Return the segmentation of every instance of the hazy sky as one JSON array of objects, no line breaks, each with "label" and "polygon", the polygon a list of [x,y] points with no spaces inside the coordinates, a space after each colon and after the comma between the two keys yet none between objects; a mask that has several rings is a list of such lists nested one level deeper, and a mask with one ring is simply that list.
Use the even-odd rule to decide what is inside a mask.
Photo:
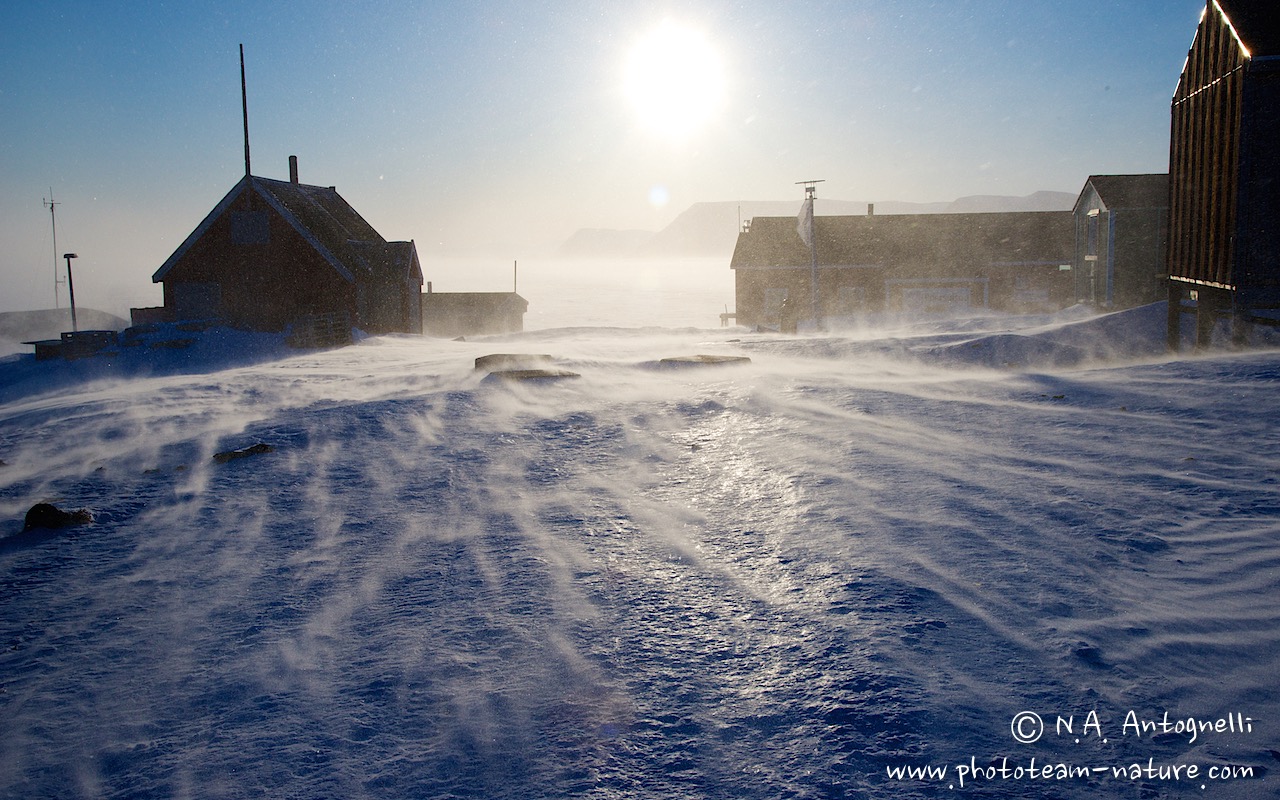
[{"label": "hazy sky", "polygon": [[107,309],[160,302],[149,276],[244,173],[238,45],[245,44],[253,174],[287,179],[287,156],[299,155],[302,182],[334,186],[388,240],[415,239],[429,280],[432,257],[476,249],[506,261],[549,251],[580,227],[658,229],[696,201],[802,199],[795,181],[822,178],[819,199],[940,201],[973,194],[1024,195],[1039,189],[1078,192],[1088,174],[1166,171],[1170,100],[1203,4],[1200,0],[971,0],[609,2],[397,2],[386,0],[355,2],[54,2],[9,4],[0,43],[0,311],[53,306],[53,244],[45,198],[57,199],[58,251],[76,251],[77,303]]}]

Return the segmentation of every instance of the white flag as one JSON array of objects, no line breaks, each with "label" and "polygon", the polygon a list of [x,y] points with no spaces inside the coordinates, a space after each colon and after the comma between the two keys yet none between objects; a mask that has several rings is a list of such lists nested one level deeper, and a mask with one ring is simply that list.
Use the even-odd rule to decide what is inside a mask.
[{"label": "white flag", "polygon": [[797,216],[797,232],[806,246],[811,247],[813,244],[811,236],[813,229],[813,198],[806,198]]}]

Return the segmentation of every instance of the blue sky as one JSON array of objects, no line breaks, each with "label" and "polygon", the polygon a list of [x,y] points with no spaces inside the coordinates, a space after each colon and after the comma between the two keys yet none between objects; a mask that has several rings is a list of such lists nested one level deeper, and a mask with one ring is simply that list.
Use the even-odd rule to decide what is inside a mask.
[{"label": "blue sky", "polygon": [[[1197,0],[865,2],[500,2],[34,2],[10,8],[0,37],[0,311],[52,306],[50,216],[42,204],[51,190],[58,201],[58,250],[76,250],[77,301],[110,310],[159,301],[149,276],[243,174],[238,45],[246,46],[253,173],[284,179],[289,154],[299,155],[303,182],[334,186],[388,239],[415,239],[429,274],[431,257],[476,250],[509,260],[548,251],[579,227],[659,229],[695,201],[801,199],[795,181],[821,177],[820,199],[939,201],[972,194],[1024,195],[1041,189],[1077,192],[1089,174],[1164,171],[1167,167],[1169,101],[1203,4]],[[635,42],[666,20],[698,32],[722,65],[723,91],[708,119],[681,140],[663,139],[644,127],[623,88],[624,63]]]}]

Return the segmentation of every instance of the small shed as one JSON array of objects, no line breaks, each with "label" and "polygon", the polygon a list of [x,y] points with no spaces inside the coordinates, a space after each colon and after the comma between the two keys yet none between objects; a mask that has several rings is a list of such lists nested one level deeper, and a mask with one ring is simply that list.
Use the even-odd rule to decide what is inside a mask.
[{"label": "small shed", "polygon": [[462,336],[512,333],[523,331],[523,319],[528,307],[528,301],[515,292],[434,292],[428,283],[428,291],[420,295],[423,331],[426,335],[447,338]]},{"label": "small shed", "polygon": [[1073,266],[1077,301],[1108,309],[1123,309],[1154,302],[1162,297],[1168,230],[1168,174],[1132,174],[1128,175],[1093,175],[1088,178],[1074,207],[1075,231],[1075,256]]},{"label": "small shed", "polygon": [[279,331],[301,318],[325,315],[350,319],[350,324],[369,333],[420,333],[422,271],[414,242],[387,242],[334,188],[300,184],[295,161],[291,158],[289,182],[246,175],[228,193],[153,275],[153,281],[164,285],[164,311],[149,316],[170,320],[214,320],[254,330]]},{"label": "small shed", "polygon": [[1180,313],[1184,299],[1194,299],[1198,323],[1197,344],[1207,344],[1215,318],[1224,312],[1240,323],[1259,310],[1280,308],[1280,103],[1280,18],[1273,0],[1207,0],[1171,103],[1169,248],[1167,254],[1170,347],[1179,347]]},{"label": "small shed", "polygon": [[[799,234],[796,217],[755,217],[739,235],[730,267],[735,271],[736,318],[740,325],[786,326],[783,313],[809,319],[815,294],[820,318],[853,317],[874,313],[945,314],[975,310],[1042,311],[1062,308],[1072,302],[1071,262],[1073,257],[1072,212],[963,213],[910,215],[822,216],[814,218],[817,269],[813,268],[811,250]],[[817,291],[813,293],[812,276],[817,273]]]}]

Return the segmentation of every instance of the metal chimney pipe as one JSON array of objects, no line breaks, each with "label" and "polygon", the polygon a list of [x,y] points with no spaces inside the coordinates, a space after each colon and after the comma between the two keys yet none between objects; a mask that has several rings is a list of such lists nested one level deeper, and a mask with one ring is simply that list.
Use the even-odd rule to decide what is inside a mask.
[{"label": "metal chimney pipe", "polygon": [[67,271],[67,280],[69,291],[71,316],[73,332],[78,332],[78,327],[76,309],[74,294],[74,286],[71,261],[79,256],[75,253],[67,253],[62,256],[66,259]]},{"label": "metal chimney pipe", "polygon": [[290,155],[288,159],[289,167],[289,178],[291,184],[299,184],[298,165],[298,159],[296,155]]}]

